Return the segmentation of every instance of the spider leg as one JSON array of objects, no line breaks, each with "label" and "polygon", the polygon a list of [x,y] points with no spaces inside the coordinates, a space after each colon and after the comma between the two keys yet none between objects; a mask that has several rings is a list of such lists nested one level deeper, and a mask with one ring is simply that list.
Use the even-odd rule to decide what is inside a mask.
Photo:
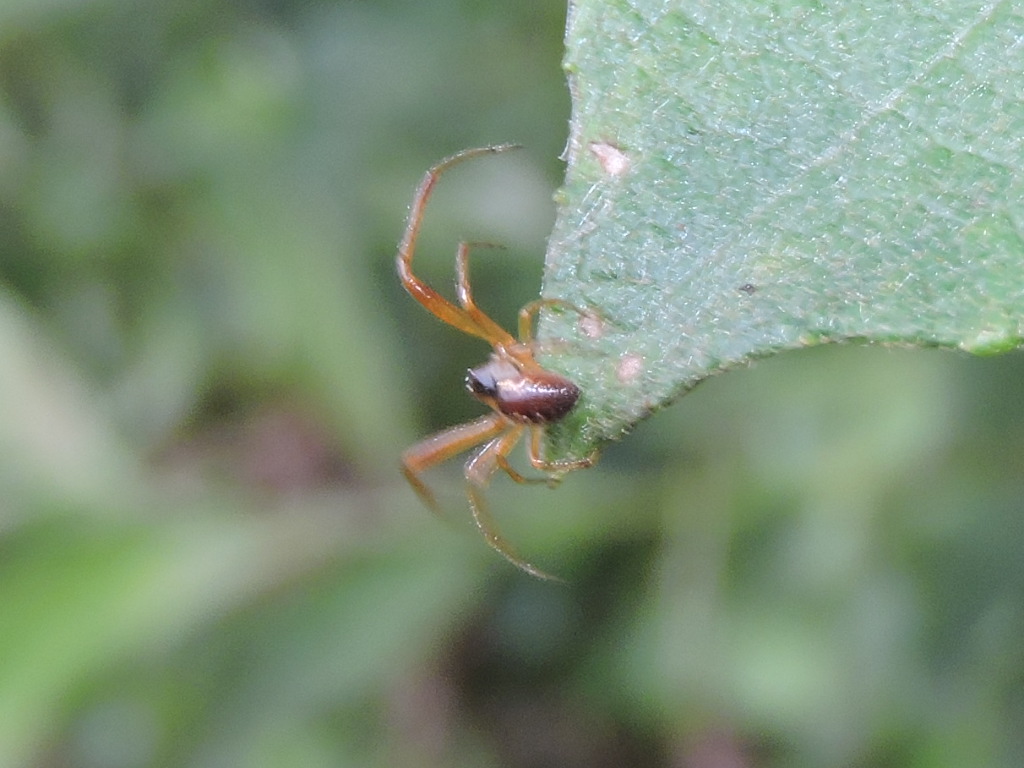
[{"label": "spider leg", "polygon": [[520,343],[529,344],[534,341],[533,328],[535,319],[541,309],[552,306],[561,306],[577,312],[582,315],[586,313],[582,310],[568,302],[560,299],[551,298],[534,300],[522,307],[519,312],[518,330]]},{"label": "spider leg", "polygon": [[497,462],[500,468],[507,473],[510,478],[517,483],[524,484],[550,483],[549,478],[533,477],[526,477],[513,468],[508,460],[507,456],[499,456]]},{"label": "spider leg", "polygon": [[475,523],[489,545],[515,566],[536,577],[549,580],[560,581],[555,577],[546,573],[522,558],[500,532],[489,510],[484,497],[484,492],[500,463],[520,439],[524,426],[518,424],[511,427],[507,433],[494,438],[469,460],[465,469],[468,495]]},{"label": "spider leg", "polygon": [[458,247],[456,262],[456,279],[458,299],[464,310],[477,325],[488,334],[487,339],[493,346],[508,346],[515,343],[515,339],[478,307],[473,299],[469,277],[468,265],[470,249],[474,247],[502,247],[488,243],[471,243],[461,242]]},{"label": "spider leg", "polygon": [[412,263],[416,243],[421,227],[426,205],[437,181],[444,172],[454,165],[464,160],[485,154],[502,152],[514,148],[518,145],[506,144],[465,150],[443,160],[426,172],[417,189],[396,259],[396,266],[401,281],[407,292],[429,311],[444,322],[468,334],[491,341],[489,329],[478,324],[470,313],[444,298],[412,272]]},{"label": "spider leg", "polygon": [[420,478],[420,474],[427,469],[488,440],[492,440],[507,428],[507,421],[501,414],[494,412],[473,421],[444,430],[429,437],[406,450],[402,456],[402,471],[410,485],[422,501],[435,513],[439,513],[439,507],[433,494]]},{"label": "spider leg", "polygon": [[529,448],[529,458],[532,466],[540,471],[550,474],[549,485],[557,484],[560,480],[559,476],[567,472],[592,466],[597,460],[599,452],[595,451],[584,459],[551,461],[545,458],[543,448],[544,425],[532,425]]}]

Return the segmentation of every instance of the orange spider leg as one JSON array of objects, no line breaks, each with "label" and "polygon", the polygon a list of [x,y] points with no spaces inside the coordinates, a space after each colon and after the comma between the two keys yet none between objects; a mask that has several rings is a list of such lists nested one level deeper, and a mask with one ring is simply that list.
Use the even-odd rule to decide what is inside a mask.
[{"label": "orange spider leg", "polygon": [[494,340],[492,328],[479,325],[470,312],[453,304],[412,273],[412,263],[416,243],[421,227],[425,208],[435,185],[440,176],[452,166],[467,159],[489,153],[496,153],[514,149],[517,145],[508,144],[465,150],[447,158],[428,170],[417,189],[396,260],[397,270],[401,281],[407,292],[440,320],[469,334],[483,339],[493,344],[504,342],[504,338]]},{"label": "orange spider leg", "polygon": [[515,424],[506,434],[495,437],[467,462],[465,470],[469,500],[475,524],[489,545],[515,566],[538,578],[556,581],[561,580],[545,572],[523,559],[501,533],[490,513],[484,497],[484,493],[495,472],[521,437],[525,425]]},{"label": "orange spider leg", "polygon": [[472,247],[484,247],[501,248],[501,246],[488,243],[469,243],[463,242],[458,245],[456,264],[456,275],[457,293],[460,304],[473,321],[482,329],[489,334],[488,339],[492,345],[509,346],[515,343],[515,338],[482,311],[476,304],[472,297],[468,267],[469,252]]},{"label": "orange spider leg", "polygon": [[591,467],[596,461],[600,451],[594,452],[585,458],[576,460],[549,460],[544,456],[543,445],[544,425],[533,425],[531,429],[531,434],[528,454],[531,465],[538,470],[553,475],[548,479],[549,485],[557,484],[561,479],[560,475],[573,470]]},{"label": "orange spider leg", "polygon": [[538,299],[527,304],[520,309],[518,323],[519,341],[524,344],[529,344],[534,341],[533,328],[536,317],[542,308],[553,306],[561,306],[583,315],[584,311],[569,302],[559,299]]},{"label": "orange spider leg", "polygon": [[510,478],[514,481],[521,484],[537,484],[544,483],[550,485],[552,479],[545,477],[526,477],[513,468],[507,456],[499,456],[497,462],[500,468],[507,473]]},{"label": "orange spider leg", "polygon": [[493,412],[471,422],[444,430],[429,437],[406,450],[402,456],[402,466],[405,477],[421,500],[437,514],[441,511],[433,494],[419,476],[426,469],[443,462],[484,442],[495,438],[507,429],[507,419],[497,412]]}]

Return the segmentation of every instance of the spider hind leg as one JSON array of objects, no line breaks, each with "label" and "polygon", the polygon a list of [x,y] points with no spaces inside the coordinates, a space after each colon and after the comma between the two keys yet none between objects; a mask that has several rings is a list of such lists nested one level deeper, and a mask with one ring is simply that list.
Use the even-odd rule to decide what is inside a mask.
[{"label": "spider hind leg", "polygon": [[515,479],[527,480],[508,466],[507,455],[522,437],[523,425],[515,425],[505,434],[495,437],[470,459],[465,468],[468,496],[475,524],[490,546],[518,568],[538,578],[553,581],[562,580],[541,570],[521,557],[509,541],[503,536],[489,510],[484,493],[497,469],[501,467]]},{"label": "spider hind leg", "polygon": [[440,508],[433,493],[419,475],[426,470],[499,435],[507,429],[506,421],[500,414],[491,413],[471,422],[446,429],[423,440],[405,451],[402,456],[402,471],[410,485],[424,504],[436,514],[440,515]]}]

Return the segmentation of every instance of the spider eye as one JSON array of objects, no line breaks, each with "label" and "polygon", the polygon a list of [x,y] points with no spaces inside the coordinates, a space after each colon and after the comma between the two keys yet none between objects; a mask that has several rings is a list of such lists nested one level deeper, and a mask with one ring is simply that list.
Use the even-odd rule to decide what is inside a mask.
[{"label": "spider eye", "polygon": [[481,397],[495,398],[498,393],[497,382],[493,374],[481,369],[472,369],[467,372],[466,381],[467,389],[475,396]]}]

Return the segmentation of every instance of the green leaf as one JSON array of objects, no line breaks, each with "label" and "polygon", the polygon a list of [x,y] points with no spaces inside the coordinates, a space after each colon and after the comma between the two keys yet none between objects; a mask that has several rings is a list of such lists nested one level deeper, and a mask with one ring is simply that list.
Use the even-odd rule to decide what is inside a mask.
[{"label": "green leaf", "polygon": [[579,407],[551,432],[554,454],[579,457],[625,433],[638,421],[714,373],[775,352],[831,341],[851,340],[959,348],[979,354],[1011,350],[1023,338],[1024,166],[1024,8],[1014,2],[838,3],[733,1],[718,3],[606,0],[581,0],[571,9],[565,58],[574,102],[567,175],[547,256],[544,296],[561,298],[592,314],[552,313],[541,329],[550,342],[547,363],[572,377],[584,390]]}]

